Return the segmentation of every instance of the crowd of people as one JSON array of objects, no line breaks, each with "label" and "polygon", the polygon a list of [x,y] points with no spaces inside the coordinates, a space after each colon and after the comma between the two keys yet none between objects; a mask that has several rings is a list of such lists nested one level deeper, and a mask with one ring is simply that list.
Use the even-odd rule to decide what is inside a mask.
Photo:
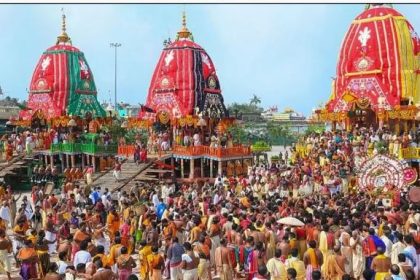
[{"label": "crowd of people", "polygon": [[214,180],[199,180],[192,183],[137,183],[132,188],[114,193],[105,186],[88,185],[82,188],[75,182],[63,188],[60,194],[47,193],[41,186],[35,187],[30,197],[23,197],[22,203],[16,206],[18,199],[9,186],[0,188],[0,267],[10,278],[11,264],[9,253],[13,255],[22,279],[149,279],[193,280],[218,279],[226,280],[241,279],[257,280],[262,279],[281,280],[286,279],[311,280],[368,279],[418,279],[420,264],[420,214],[418,205],[411,203],[405,191],[388,186],[390,203],[385,203],[372,192],[358,188],[356,179],[360,162],[373,154],[381,152],[394,154],[396,145],[411,145],[416,136],[403,135],[395,139],[386,132],[360,129],[352,132],[336,131],[309,135],[287,154],[280,154],[278,162],[251,166],[246,176],[229,176],[220,173]]}]

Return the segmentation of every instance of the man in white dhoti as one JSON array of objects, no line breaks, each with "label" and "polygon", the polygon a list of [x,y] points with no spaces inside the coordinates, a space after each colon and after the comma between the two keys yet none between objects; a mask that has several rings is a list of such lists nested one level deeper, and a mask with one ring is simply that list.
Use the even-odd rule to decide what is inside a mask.
[{"label": "man in white dhoti", "polygon": [[47,218],[45,234],[45,239],[49,241],[50,242],[48,245],[48,251],[50,255],[54,253],[56,253],[57,245],[57,236],[54,224],[52,213],[50,213]]},{"label": "man in white dhoti", "polygon": [[121,164],[117,158],[115,164],[114,168],[113,175],[118,183],[119,180],[121,180]]},{"label": "man in white dhoti", "polygon": [[353,231],[352,233],[352,237],[350,239],[350,246],[352,249],[352,260],[353,274],[354,278],[359,279],[362,275],[363,272],[365,268],[365,259],[363,255],[362,239],[357,231]]},{"label": "man in white dhoti", "polygon": [[9,227],[11,223],[11,214],[10,209],[8,205],[7,201],[4,201],[0,209],[0,217],[3,219],[6,226],[6,229],[9,228]]},{"label": "man in white dhoti", "polygon": [[23,199],[23,206],[25,213],[24,213],[28,220],[31,220],[34,212],[33,209],[26,196],[24,196]]}]

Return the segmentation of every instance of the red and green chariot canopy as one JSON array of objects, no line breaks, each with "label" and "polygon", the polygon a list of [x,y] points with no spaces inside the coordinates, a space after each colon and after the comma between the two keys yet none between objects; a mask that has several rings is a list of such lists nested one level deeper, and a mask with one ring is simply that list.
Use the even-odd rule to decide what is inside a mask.
[{"label": "red and green chariot canopy", "polygon": [[57,44],[51,47],[44,52],[39,60],[32,77],[27,108],[20,113],[20,118],[24,120],[29,120],[36,112],[38,117],[41,111],[46,120],[64,115],[70,115],[84,117],[88,112],[94,117],[105,117],[106,113],[97,100],[97,92],[92,72],[82,51],[71,45],[70,39],[65,32],[65,23],[63,23],[63,33],[58,37]]}]

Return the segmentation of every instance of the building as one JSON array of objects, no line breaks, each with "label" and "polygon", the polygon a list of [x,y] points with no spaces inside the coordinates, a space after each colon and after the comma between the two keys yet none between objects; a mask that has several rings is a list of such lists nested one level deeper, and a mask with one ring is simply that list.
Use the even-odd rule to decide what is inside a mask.
[{"label": "building", "polygon": [[292,132],[301,133],[305,131],[309,125],[308,121],[304,115],[296,112],[292,108],[287,108],[282,112],[277,112],[277,110],[270,109],[266,111],[261,114],[262,118],[266,121],[270,121],[275,122],[281,125],[285,125],[289,127]]}]

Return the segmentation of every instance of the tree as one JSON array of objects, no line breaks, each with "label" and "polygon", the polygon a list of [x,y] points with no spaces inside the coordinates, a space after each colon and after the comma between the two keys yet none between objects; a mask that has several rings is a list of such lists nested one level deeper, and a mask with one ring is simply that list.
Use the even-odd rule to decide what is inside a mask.
[{"label": "tree", "polygon": [[254,93],[253,96],[250,101],[250,106],[252,106],[256,107],[261,103],[261,99],[257,96]]},{"label": "tree", "polygon": [[228,109],[230,113],[230,115],[234,116],[236,112],[239,116],[242,113],[261,113],[263,112],[263,108],[253,105],[248,104],[250,103],[238,103],[234,102],[228,106]]},{"label": "tree", "polygon": [[232,136],[235,142],[243,143],[247,142],[247,134],[244,128],[241,126],[237,124],[234,125],[228,128],[228,131]]},{"label": "tree", "polygon": [[292,132],[289,125],[281,125],[277,123],[271,121],[267,123],[267,133],[271,143],[274,144],[287,144],[294,141],[295,137]]},{"label": "tree", "polygon": [[326,128],[324,124],[310,124],[306,130],[305,133],[306,136],[310,135],[314,133],[319,134],[324,132]]}]

